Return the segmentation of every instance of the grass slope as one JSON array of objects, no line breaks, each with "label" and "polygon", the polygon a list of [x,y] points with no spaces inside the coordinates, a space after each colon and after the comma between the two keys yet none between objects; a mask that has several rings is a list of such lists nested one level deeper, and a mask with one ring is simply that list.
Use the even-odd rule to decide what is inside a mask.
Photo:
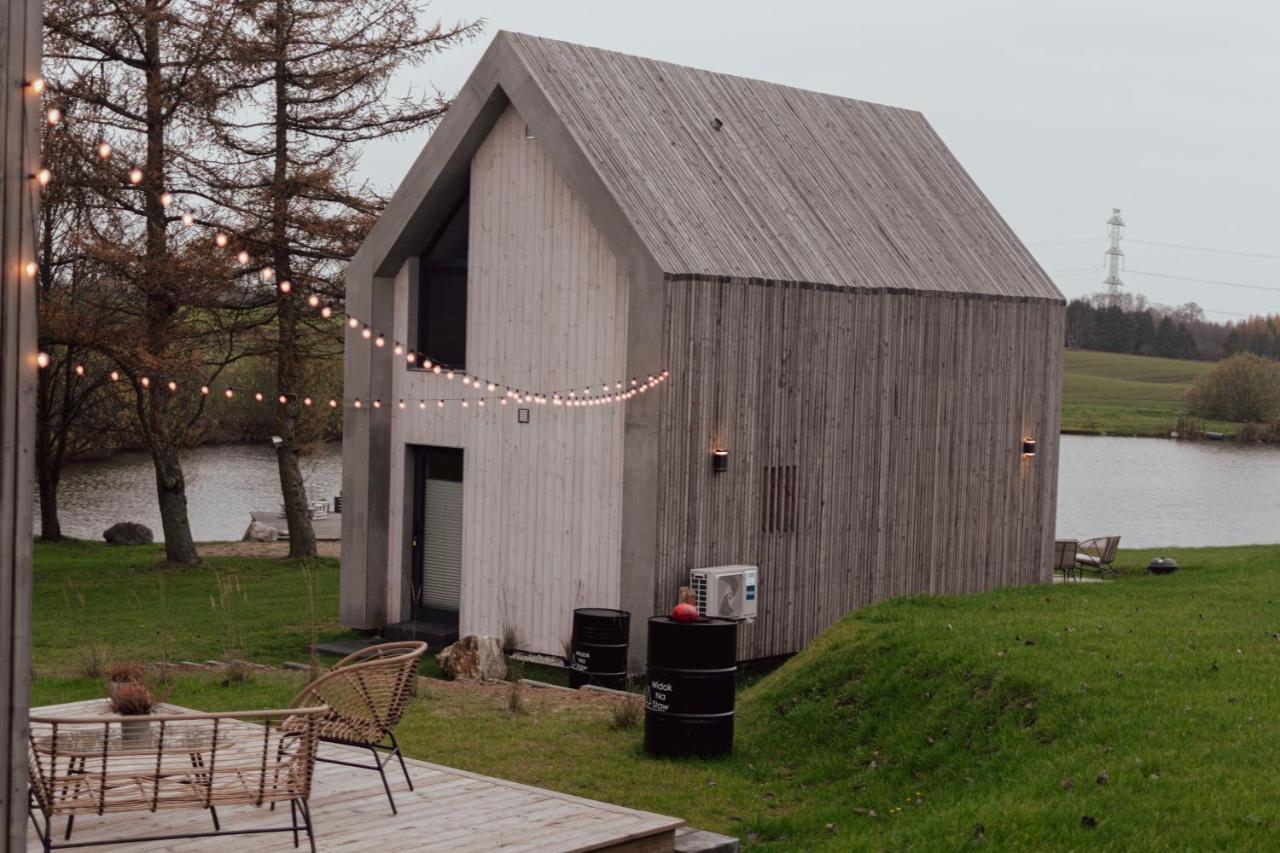
[{"label": "grass slope", "polygon": [[[1167,437],[1182,413],[1185,392],[1193,380],[1212,365],[1205,362],[1099,352],[1069,350],[1065,353],[1062,416],[1062,431],[1076,433],[1153,436]],[[1234,434],[1239,425],[1227,422],[1205,422],[1204,429]]]},{"label": "grass slope", "polygon": [[[562,708],[511,712],[502,686],[483,695],[430,687],[411,707],[398,733],[409,754],[450,765],[686,818],[695,825],[738,835],[753,849],[1082,849],[1268,849],[1280,832],[1272,784],[1280,720],[1274,712],[1280,659],[1280,596],[1273,577],[1280,547],[1173,550],[1183,569],[1168,578],[1131,574],[1112,583],[1008,589],[973,596],[899,599],[864,609],[838,622],[800,655],[739,694],[737,752],[723,761],[655,760],[643,756],[638,729],[614,729],[610,714]],[[163,572],[169,612],[184,614],[172,658],[206,658],[220,652],[207,600],[214,571],[148,568],[154,551],[119,560],[103,545],[37,546],[35,700],[48,703],[102,694],[100,683],[75,676],[89,622],[111,650],[152,658],[147,610],[132,602]],[[238,573],[256,603],[251,645],[269,659],[296,658],[306,632],[300,629],[298,568],[280,560],[239,560],[213,568]],[[249,685],[224,685],[214,673],[179,678],[170,699],[204,708],[261,707],[286,701],[298,687],[299,675],[257,675]],[[127,607],[128,620],[114,620],[63,604],[69,579],[95,609]],[[333,614],[336,568],[324,563],[316,570],[324,613]],[[1119,563],[1133,571],[1150,559],[1150,552],[1124,552]]]}]

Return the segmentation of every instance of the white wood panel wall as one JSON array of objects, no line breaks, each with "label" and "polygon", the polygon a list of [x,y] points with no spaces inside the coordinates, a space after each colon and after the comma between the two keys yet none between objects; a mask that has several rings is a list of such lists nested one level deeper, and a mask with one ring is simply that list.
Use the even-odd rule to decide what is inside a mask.
[{"label": "white wood panel wall", "polygon": [[[619,405],[571,409],[530,403],[530,424],[517,424],[517,405],[417,410],[417,399],[479,395],[458,381],[418,371],[395,369],[394,400],[384,400],[393,418],[391,495],[403,505],[408,447],[418,443],[464,449],[464,480],[461,633],[500,634],[505,624],[516,628],[523,649],[561,655],[574,606],[618,606],[621,544],[623,411]],[[553,168],[540,141],[525,137],[525,122],[509,107],[474,156],[471,174],[467,368],[477,374],[536,390],[596,384],[626,376],[628,276],[572,191]],[[389,618],[404,618],[402,594],[409,511],[392,506],[388,566]],[[396,282],[396,337],[408,339],[410,283],[417,278],[417,261],[410,261]],[[399,398],[407,399],[408,411],[397,409]]]}]

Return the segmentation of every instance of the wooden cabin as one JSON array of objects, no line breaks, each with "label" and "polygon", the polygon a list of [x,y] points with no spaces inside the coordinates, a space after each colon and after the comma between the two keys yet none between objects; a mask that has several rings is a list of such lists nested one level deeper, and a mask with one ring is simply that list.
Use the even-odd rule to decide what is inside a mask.
[{"label": "wooden cabin", "polygon": [[387,632],[513,634],[522,650],[563,655],[574,607],[620,607],[632,613],[632,666],[642,666],[645,616],[668,611],[694,568],[741,564],[758,566],[758,618],[740,630],[742,660],[795,652],[840,615],[891,595],[959,593],[1051,580],[1065,299],[919,113],[504,31],[495,38],[349,268],[347,347],[341,619],[346,626]]}]

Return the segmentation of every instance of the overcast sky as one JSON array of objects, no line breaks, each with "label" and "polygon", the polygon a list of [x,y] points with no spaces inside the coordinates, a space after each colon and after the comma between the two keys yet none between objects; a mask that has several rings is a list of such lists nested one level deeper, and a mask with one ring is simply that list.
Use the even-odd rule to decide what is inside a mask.
[{"label": "overcast sky", "polygon": [[[1055,4],[1017,0],[733,0],[643,0],[434,0],[430,15],[447,21],[484,16],[488,30],[474,43],[452,51],[404,77],[403,84],[431,85],[456,93],[497,29],[514,30],[921,111],[1068,297],[1100,290],[1107,219],[1112,207],[1121,207],[1131,239],[1280,257],[1280,4],[1263,0],[1076,0]],[[1196,301],[1217,321],[1252,312],[1280,312],[1280,261],[1127,242],[1126,289],[1167,305]],[[363,171],[381,190],[393,190],[426,139],[424,133],[370,147]],[[1275,292],[1143,276],[1138,271],[1278,288]]]}]

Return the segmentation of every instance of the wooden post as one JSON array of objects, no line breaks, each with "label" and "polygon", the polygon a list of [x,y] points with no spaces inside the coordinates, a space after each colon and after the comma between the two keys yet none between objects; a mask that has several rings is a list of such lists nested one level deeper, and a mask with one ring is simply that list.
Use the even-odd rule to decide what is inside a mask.
[{"label": "wooden post", "polygon": [[29,688],[33,449],[36,366],[36,289],[33,268],[39,196],[33,175],[39,168],[40,95],[29,83],[40,77],[41,0],[7,0],[0,9],[0,60],[4,67],[0,102],[3,124],[0,147],[3,176],[0,182],[0,503],[0,730],[0,766],[5,771],[0,791],[0,811],[5,827],[0,836],[0,853],[17,853],[26,849],[26,737]]}]

